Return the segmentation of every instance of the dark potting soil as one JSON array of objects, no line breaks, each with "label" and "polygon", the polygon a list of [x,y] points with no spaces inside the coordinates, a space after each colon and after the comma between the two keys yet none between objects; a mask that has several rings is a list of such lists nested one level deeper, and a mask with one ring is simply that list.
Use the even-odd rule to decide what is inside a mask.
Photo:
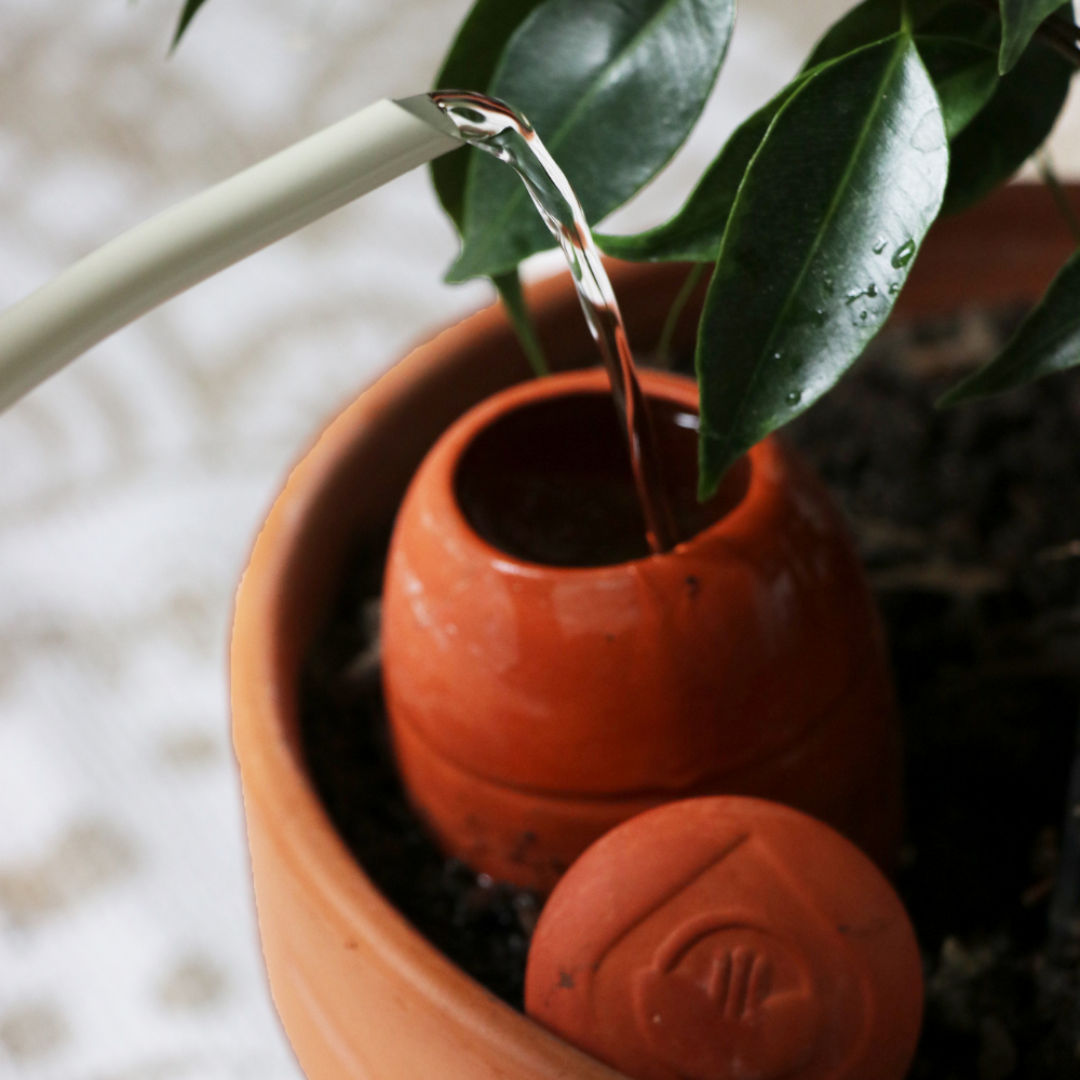
[{"label": "dark potting soil", "polygon": [[[937,413],[931,403],[958,376],[992,353],[1020,316],[971,312],[949,320],[890,328],[843,383],[786,430],[831,486],[848,517],[888,629],[906,740],[907,832],[898,884],[924,949],[928,1003],[923,1035],[911,1076],[920,1080],[1063,1080],[1080,1076],[1080,818],[1065,811],[1080,703],[1080,379],[1063,375],[985,403]],[[520,1008],[526,950],[540,907],[537,897],[491,881],[438,854],[406,803],[391,762],[379,685],[378,602],[386,537],[372,537],[358,553],[336,615],[312,653],[305,675],[302,714],[306,750],[319,790],[340,832],[378,887],[435,945],[499,996]],[[1080,785],[1069,805],[1080,804]]]}]

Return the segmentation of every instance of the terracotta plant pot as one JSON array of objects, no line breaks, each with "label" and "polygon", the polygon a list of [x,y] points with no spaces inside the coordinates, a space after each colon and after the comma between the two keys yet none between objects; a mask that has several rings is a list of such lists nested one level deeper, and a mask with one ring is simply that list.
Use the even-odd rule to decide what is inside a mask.
[{"label": "terracotta plant pot", "polygon": [[[547,892],[584,849],[622,821],[667,800],[719,793],[753,795],[793,805],[835,826],[885,866],[891,866],[901,836],[899,739],[881,628],[845,527],[824,486],[781,439],[768,438],[737,464],[708,508],[695,501],[697,384],[683,377],[643,371],[673,503],[688,538],[663,556],[648,556],[640,514],[619,515],[610,537],[611,513],[598,514],[579,539],[573,528],[590,506],[619,494],[636,511],[625,453],[603,371],[591,369],[524,383],[482,402],[451,427],[421,464],[398,515],[387,566],[383,603],[383,675],[396,754],[410,798],[448,851],[492,878]],[[626,537],[639,541],[641,557],[624,558]]]},{"label": "terracotta plant pot", "polygon": [[[434,949],[383,897],[352,858],[321,805],[305,765],[299,733],[298,682],[305,656],[340,587],[350,555],[360,541],[387,529],[410,478],[433,442],[468,406],[529,375],[501,313],[493,308],[446,332],[399,364],[338,418],[294,472],[264,526],[238,594],[232,656],[234,735],[240,766],[264,953],[276,1005],[309,1080],[409,1080],[436,1076],[443,1080],[616,1080],[618,1074],[556,1038],[494,997]],[[940,313],[969,302],[1000,303],[1035,298],[1072,249],[1049,198],[1041,189],[1006,188],[967,217],[947,221],[928,239],[900,306],[905,315]],[[647,345],[655,338],[685,269],[666,266],[618,271],[614,281],[628,314],[631,341]],[[566,280],[545,283],[532,294],[550,354],[565,368],[592,362],[592,347]]]}]

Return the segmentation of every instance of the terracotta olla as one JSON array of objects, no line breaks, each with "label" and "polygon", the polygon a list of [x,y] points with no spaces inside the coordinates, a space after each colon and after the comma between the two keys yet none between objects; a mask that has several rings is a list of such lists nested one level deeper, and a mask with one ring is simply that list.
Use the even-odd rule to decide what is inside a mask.
[{"label": "terracotta olla", "polygon": [[[233,733],[240,766],[263,950],[276,1007],[309,1080],[587,1080],[618,1080],[619,1074],[562,1041],[494,997],[439,953],[385,900],[350,854],[321,805],[307,770],[299,730],[299,680],[306,653],[335,602],[356,545],[388,529],[411,477],[437,437],[473,404],[529,375],[502,315],[494,308],[473,317],[417,350],[365,393],[334,422],[292,475],[262,530],[238,594],[232,654]],[[946,312],[966,302],[998,303],[1035,298],[1070,252],[1070,242],[1045,191],[1021,188],[1002,191],[972,214],[946,221],[929,237],[901,302],[907,315]],[[655,340],[685,271],[682,267],[628,268],[614,274],[633,342],[646,347]],[[544,283],[531,296],[550,353],[565,367],[592,363],[594,354],[568,281]]]},{"label": "terracotta olla", "polygon": [[888,866],[900,838],[900,782],[896,721],[881,630],[846,530],[823,485],[782,440],[768,438],[732,468],[711,506],[699,507],[695,497],[697,388],[691,379],[645,371],[641,382],[651,405],[664,472],[685,540],[663,556],[648,554],[605,373],[594,368],[521,384],[475,406],[445,433],[419,468],[397,518],[384,585],[382,632],[383,675],[396,754],[411,799],[447,850],[496,879],[548,892],[583,849],[621,821],[670,799],[721,792],[755,795],[788,803],[823,819]]}]

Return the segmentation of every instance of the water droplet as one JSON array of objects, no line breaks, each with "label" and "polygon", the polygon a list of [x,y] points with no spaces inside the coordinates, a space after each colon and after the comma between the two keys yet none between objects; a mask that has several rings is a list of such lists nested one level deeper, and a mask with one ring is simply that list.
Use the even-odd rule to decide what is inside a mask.
[{"label": "water droplet", "polygon": [[860,321],[865,321],[868,316],[868,312],[865,310],[860,313]]},{"label": "water droplet", "polygon": [[915,254],[916,246],[913,239],[908,239],[893,255],[891,261],[894,268],[901,268],[907,265]]},{"label": "water droplet", "polygon": [[779,362],[782,358],[781,352],[777,351],[772,354],[772,360],[775,362]]},{"label": "water droplet", "polygon": [[802,398],[802,393],[798,390],[792,390],[786,394],[785,399],[786,403],[793,406],[799,404]]},{"label": "water droplet", "polygon": [[874,254],[881,254],[884,250],[888,242],[883,238],[880,238],[872,249]]},{"label": "water droplet", "polygon": [[859,289],[853,289],[846,292],[845,303],[849,305],[855,302],[865,294],[863,290]]},{"label": "water droplet", "polygon": [[878,289],[874,283],[870,283],[866,290],[866,295],[872,298],[877,297],[878,293]]},{"label": "water droplet", "polygon": [[899,282],[892,282],[889,286],[888,290],[891,295],[895,295],[899,292],[901,287]]}]

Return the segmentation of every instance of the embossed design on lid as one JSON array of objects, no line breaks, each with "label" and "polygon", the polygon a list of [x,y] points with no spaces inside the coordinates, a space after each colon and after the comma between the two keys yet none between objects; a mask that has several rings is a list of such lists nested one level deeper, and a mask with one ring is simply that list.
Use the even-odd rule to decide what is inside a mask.
[{"label": "embossed design on lid", "polygon": [[761,927],[705,915],[679,925],[659,947],[651,965],[638,970],[633,981],[633,999],[638,1031],[657,1059],[666,1062],[689,1080],[732,1080],[749,1076],[772,1080],[795,1070],[812,1058],[822,1031],[821,1014],[812,970],[800,951]]}]

